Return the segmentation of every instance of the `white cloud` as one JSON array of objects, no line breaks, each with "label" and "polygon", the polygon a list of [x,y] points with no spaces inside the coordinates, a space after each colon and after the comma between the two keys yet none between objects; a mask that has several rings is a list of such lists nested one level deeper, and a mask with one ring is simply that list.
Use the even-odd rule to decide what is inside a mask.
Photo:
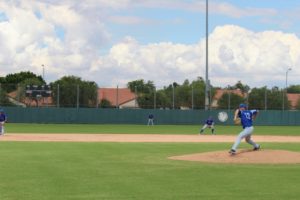
[{"label": "white cloud", "polygon": [[[126,0],[120,1],[92,0],[88,1],[56,0],[31,1],[20,0],[0,3],[0,9],[7,15],[8,21],[0,21],[0,76],[25,70],[29,70],[37,74],[42,74],[41,64],[45,65],[46,81],[54,81],[65,75],[75,75],[98,83],[100,87],[119,85],[124,86],[129,81],[140,79],[150,80],[160,87],[175,82],[181,83],[186,79],[195,80],[198,76],[205,77],[205,39],[201,40],[198,44],[176,44],[169,42],[142,44],[134,38],[128,37],[112,46],[105,55],[100,55],[100,51],[110,38],[110,34],[105,27],[105,18],[101,11],[107,9],[122,9],[130,5],[134,1]],[[209,42],[209,63],[210,68],[209,75],[214,86],[226,86],[230,84],[234,84],[239,80],[251,86],[276,85],[281,86],[285,85],[285,70],[292,65],[293,70],[290,74],[289,82],[296,84],[298,80],[296,74],[300,74],[299,68],[300,62],[300,40],[296,35],[273,31],[255,32],[236,26],[229,25],[217,27],[211,34]],[[185,6],[180,1],[173,1],[173,7]],[[63,31],[64,37],[58,36],[56,30],[58,26]],[[131,18],[134,23],[139,22],[139,19]],[[146,3],[141,0],[134,3]],[[223,8],[227,13],[231,9]],[[171,4],[172,0],[163,4]],[[242,12],[235,16],[243,16]],[[35,14],[38,10],[40,15]],[[149,7],[151,2],[147,1]]]},{"label": "white cloud", "polygon": [[[8,73],[12,73],[23,70],[31,70],[35,73],[40,74],[42,64],[46,65],[46,71],[48,76],[48,80],[52,80],[60,76],[77,73],[79,69],[86,69],[90,64],[98,55],[97,49],[106,44],[110,36],[106,30],[101,20],[91,20],[85,15],[72,8],[71,4],[64,4],[61,0],[59,4],[51,1],[51,4],[46,1],[28,1],[22,0],[20,1],[1,2],[0,7],[1,11],[7,16],[8,20],[0,23],[0,41],[1,45],[0,67],[1,65],[0,75],[4,75]],[[59,26],[63,32],[64,36],[58,36],[55,29]],[[37,10],[39,13],[38,17],[36,14]]]},{"label": "white cloud", "polygon": [[[289,66],[293,66],[293,73],[299,75],[300,71],[297,67],[300,63],[300,40],[294,35],[271,31],[260,32],[256,33],[237,26],[228,25],[228,26],[217,27],[210,36],[209,51],[210,76],[212,84],[225,87],[229,84],[232,85],[241,80],[242,82],[251,86],[263,86],[267,84],[271,87],[274,86],[284,86],[285,82],[285,74],[286,70]],[[168,43],[162,43],[142,45],[132,38],[127,39],[115,45],[111,49],[108,55],[101,57],[98,61],[99,65],[94,66],[94,70],[100,72],[96,75],[100,77],[99,84],[107,84],[109,77],[113,77],[117,80],[122,80],[124,81],[110,82],[114,85],[118,84],[125,84],[129,81],[142,78],[146,80],[151,80],[160,86],[167,85],[175,81],[182,83],[184,79],[188,79],[192,80],[199,76],[205,77],[205,41],[203,40],[198,44],[192,45],[188,45]],[[290,82],[297,83],[296,77],[291,76]],[[113,72],[113,76],[109,74]]]}]

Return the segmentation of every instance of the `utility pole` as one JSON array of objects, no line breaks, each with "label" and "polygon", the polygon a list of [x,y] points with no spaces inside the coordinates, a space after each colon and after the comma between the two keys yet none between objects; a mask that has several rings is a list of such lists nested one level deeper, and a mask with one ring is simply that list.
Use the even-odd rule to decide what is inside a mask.
[{"label": "utility pole", "polygon": [[40,65],[42,66],[42,77],[44,80],[45,82],[45,68],[44,64]]},{"label": "utility pole", "polygon": [[205,85],[205,110],[208,110],[209,108],[209,92],[210,86],[209,86],[208,69],[208,0],[206,0],[206,68]]}]

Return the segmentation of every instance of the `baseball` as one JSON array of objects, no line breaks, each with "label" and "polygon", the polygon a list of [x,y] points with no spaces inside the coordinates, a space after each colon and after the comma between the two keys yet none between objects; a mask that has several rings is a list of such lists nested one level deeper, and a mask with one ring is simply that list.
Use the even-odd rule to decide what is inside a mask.
[{"label": "baseball", "polygon": [[218,116],[219,121],[223,122],[227,121],[228,117],[228,114],[225,112],[220,112],[219,111]]}]

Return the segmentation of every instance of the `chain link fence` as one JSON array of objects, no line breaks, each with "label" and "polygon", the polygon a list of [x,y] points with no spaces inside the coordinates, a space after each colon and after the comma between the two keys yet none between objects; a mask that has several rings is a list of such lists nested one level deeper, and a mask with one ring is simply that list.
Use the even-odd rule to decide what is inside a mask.
[{"label": "chain link fence", "polygon": [[[55,85],[44,85],[0,84],[0,106],[40,107],[61,107],[84,108],[112,108],[151,109],[158,109],[173,110],[178,109],[183,110],[204,109],[204,88],[191,86],[183,87],[178,87],[171,85],[167,87],[155,88],[149,88],[142,91],[137,88],[132,91],[127,88],[121,88],[117,87],[111,88],[88,86],[77,85],[77,84],[65,86]],[[210,109],[216,109],[231,110],[237,108],[241,102],[249,104],[249,108],[254,108],[262,110],[298,110],[300,94],[287,94],[285,90],[261,88],[252,90],[245,93],[238,90],[220,89],[214,89],[212,88],[210,92]]]}]

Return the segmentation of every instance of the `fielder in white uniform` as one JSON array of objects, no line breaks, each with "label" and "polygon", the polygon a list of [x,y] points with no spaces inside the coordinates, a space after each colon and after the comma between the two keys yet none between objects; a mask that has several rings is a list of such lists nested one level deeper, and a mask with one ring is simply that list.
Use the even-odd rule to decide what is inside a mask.
[{"label": "fielder in white uniform", "polygon": [[238,109],[235,112],[234,119],[235,121],[238,117],[239,118],[241,119],[241,124],[243,127],[243,131],[240,132],[236,139],[236,140],[231,149],[229,152],[232,155],[236,154],[236,151],[238,147],[242,140],[243,139],[245,138],[246,142],[253,146],[253,150],[258,150],[260,149],[260,145],[256,143],[251,139],[251,135],[252,135],[254,129],[252,123],[253,125],[253,120],[255,119],[258,114],[259,111],[257,110],[247,110],[247,108],[246,104],[240,104]]}]

